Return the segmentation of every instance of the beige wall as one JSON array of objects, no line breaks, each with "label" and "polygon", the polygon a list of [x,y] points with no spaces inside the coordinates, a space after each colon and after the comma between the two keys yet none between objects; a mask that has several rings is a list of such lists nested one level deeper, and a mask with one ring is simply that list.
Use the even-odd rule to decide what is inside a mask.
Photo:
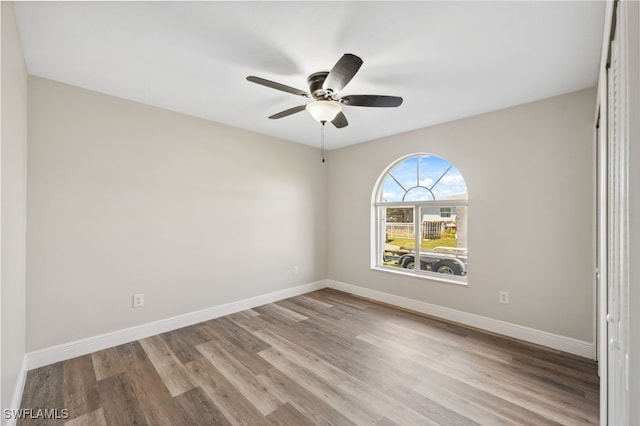
[{"label": "beige wall", "polygon": [[[592,129],[596,90],[585,90],[561,96],[332,151],[330,156],[328,179],[329,279],[356,285],[589,342],[593,341],[592,236]],[[371,200],[375,182],[386,167],[401,156],[419,152],[431,153],[446,158],[459,168],[467,183],[469,195],[469,211],[468,222],[469,272],[468,287],[393,274],[370,269]],[[501,289],[510,292],[510,305],[498,304],[498,293]]]},{"label": "beige wall", "polygon": [[0,183],[0,213],[1,217],[0,234],[1,278],[0,292],[1,308],[1,408],[12,408],[13,399],[19,380],[25,353],[25,309],[26,203],[27,122],[27,74],[12,6],[10,2],[1,2],[1,71],[0,90],[1,94],[0,117],[1,124],[0,141]]},{"label": "beige wall", "polygon": [[[591,216],[593,90],[586,90],[330,152],[328,163],[322,167],[315,149],[34,77],[29,84],[29,201],[27,349],[31,351],[326,278],[362,286],[585,341],[592,341]],[[425,151],[447,158],[461,170],[469,187],[469,285],[465,287],[370,270],[370,204],[373,185],[384,168],[402,155]],[[132,293],[145,293],[146,307],[131,308]],[[498,290],[510,291],[510,305],[498,304]],[[292,276],[292,265],[300,266],[300,276]]]},{"label": "beige wall", "polygon": [[[35,77],[29,77],[28,270],[27,351],[31,351],[324,279],[326,275],[326,167],[321,164],[317,149],[174,113]],[[132,310],[133,293],[145,293],[145,307]],[[299,275],[293,277],[292,266],[299,265]]]}]

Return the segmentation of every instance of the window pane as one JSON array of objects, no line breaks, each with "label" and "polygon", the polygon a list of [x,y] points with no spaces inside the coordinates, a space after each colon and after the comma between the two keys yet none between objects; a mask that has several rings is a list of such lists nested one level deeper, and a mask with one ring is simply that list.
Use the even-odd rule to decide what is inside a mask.
[{"label": "window pane", "polygon": [[385,228],[384,261],[384,265],[398,267],[413,268],[413,254],[415,250],[414,207],[403,207],[401,208],[385,208]]},{"label": "window pane", "polygon": [[406,192],[403,202],[404,201],[418,201],[433,200],[434,198],[433,194],[426,188],[422,187],[415,187]]},{"label": "window pane", "polygon": [[417,185],[417,165],[419,161],[419,157],[410,157],[403,161],[395,167],[394,167],[390,173],[397,179],[404,188],[409,189]]},{"label": "window pane", "polygon": [[[420,258],[420,270],[460,276],[466,276],[467,270],[466,221],[466,206],[458,206],[454,207],[420,207],[421,222],[420,239],[421,243]],[[444,211],[449,216],[443,216]]]},{"label": "window pane", "polygon": [[438,183],[434,187],[432,190],[437,200],[450,199],[456,199],[467,200],[467,190],[465,182],[462,176],[457,168],[451,167],[446,174],[444,174]]},{"label": "window pane", "polygon": [[387,202],[412,201],[424,201],[454,199],[467,200],[467,191],[465,182],[458,169],[446,160],[437,156],[427,155],[416,155],[402,161],[391,170],[384,179],[379,200]]},{"label": "window pane", "polygon": [[406,191],[389,175],[384,181],[382,190],[381,199],[383,201],[390,202],[394,202],[401,201]]},{"label": "window pane", "polygon": [[442,184],[443,176],[448,173],[448,171],[452,166],[447,160],[434,156],[422,156],[419,160],[419,173],[418,180],[421,186],[428,188],[433,191]]}]

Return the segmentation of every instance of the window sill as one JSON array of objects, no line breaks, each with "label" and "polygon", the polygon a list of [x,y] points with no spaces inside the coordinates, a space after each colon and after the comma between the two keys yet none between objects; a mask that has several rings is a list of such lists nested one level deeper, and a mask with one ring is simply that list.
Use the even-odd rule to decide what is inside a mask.
[{"label": "window sill", "polygon": [[372,266],[371,270],[406,276],[440,282],[457,285],[468,286],[467,277],[458,277],[454,276],[427,272],[423,273],[418,273],[414,271],[392,267],[376,266]]}]

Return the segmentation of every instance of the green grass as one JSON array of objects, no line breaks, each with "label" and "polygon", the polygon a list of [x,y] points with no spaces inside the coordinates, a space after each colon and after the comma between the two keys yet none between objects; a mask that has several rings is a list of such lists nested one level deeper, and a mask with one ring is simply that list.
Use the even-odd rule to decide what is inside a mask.
[{"label": "green grass", "polygon": [[[455,238],[439,238],[441,239],[427,240],[422,240],[421,245],[421,250],[429,250],[439,246],[452,247],[457,247],[457,242]],[[388,243],[394,245],[402,247],[414,247],[414,239],[393,238],[388,241]]]}]

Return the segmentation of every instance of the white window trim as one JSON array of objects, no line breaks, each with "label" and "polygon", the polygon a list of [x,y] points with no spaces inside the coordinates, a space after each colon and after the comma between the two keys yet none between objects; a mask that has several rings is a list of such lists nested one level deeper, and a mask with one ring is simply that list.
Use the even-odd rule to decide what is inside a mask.
[{"label": "white window trim", "polygon": [[463,277],[457,277],[454,275],[449,275],[428,271],[418,272],[401,268],[389,267],[386,266],[372,265],[370,269],[376,271],[400,275],[434,281],[461,286],[468,286],[468,280]]},{"label": "white window trim", "polygon": [[[371,226],[371,270],[423,279],[464,286],[468,286],[468,276],[457,276],[428,271],[420,271],[419,267],[411,270],[383,265],[384,247],[383,237],[386,231],[386,218],[381,215],[382,207],[412,207],[418,210],[422,207],[449,207],[464,206],[468,209],[468,198],[464,200],[439,200],[396,202],[380,201],[384,180],[392,169],[409,158],[424,155],[436,155],[425,153],[415,153],[402,157],[391,164],[381,173],[374,186],[376,191],[372,191],[372,221],[375,225]],[[419,214],[414,213],[414,229],[420,229],[420,221]],[[420,247],[419,233],[416,233],[416,247]]]}]

